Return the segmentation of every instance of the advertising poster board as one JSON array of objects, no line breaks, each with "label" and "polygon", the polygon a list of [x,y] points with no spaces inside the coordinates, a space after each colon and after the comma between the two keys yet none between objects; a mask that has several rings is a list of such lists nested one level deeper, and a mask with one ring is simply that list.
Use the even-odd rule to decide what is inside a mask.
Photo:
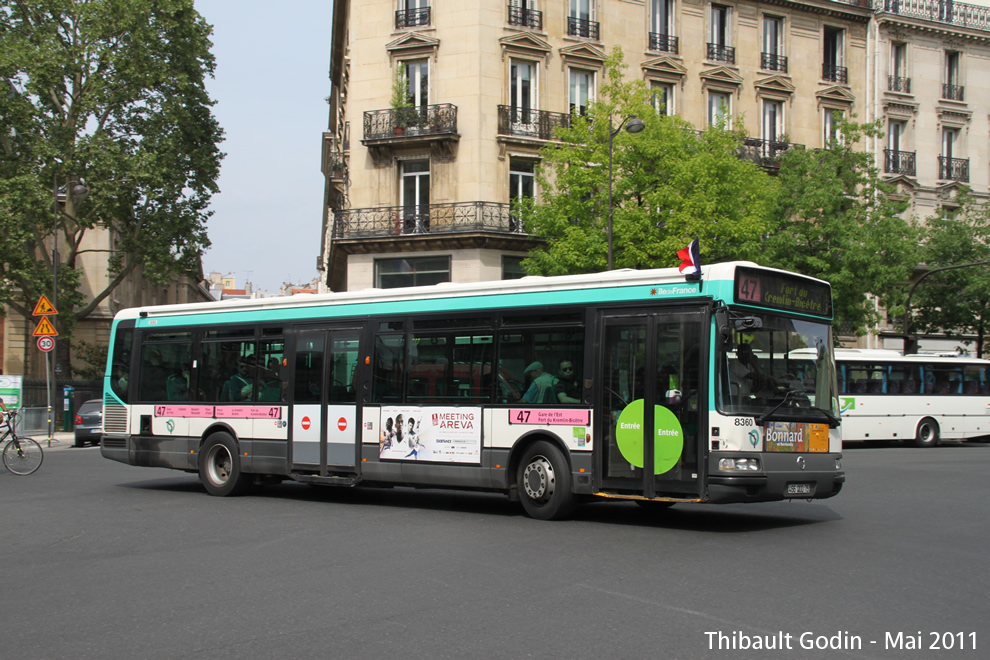
[{"label": "advertising poster board", "polygon": [[481,459],[481,408],[467,407],[443,407],[396,406],[381,408],[380,460],[407,460],[478,464]]}]

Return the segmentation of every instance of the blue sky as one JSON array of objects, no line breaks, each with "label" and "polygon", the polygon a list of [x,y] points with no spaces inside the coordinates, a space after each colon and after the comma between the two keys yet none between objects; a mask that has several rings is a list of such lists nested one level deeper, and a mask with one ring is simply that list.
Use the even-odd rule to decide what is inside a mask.
[{"label": "blue sky", "polygon": [[306,283],[317,275],[316,266],[320,243],[323,178],[320,170],[321,140],[328,121],[329,69],[332,0],[286,0],[279,3],[257,0],[195,0],[196,9],[214,29],[215,79],[208,81],[208,90],[217,103],[213,111],[225,132],[224,159],[219,182],[220,192],[213,197],[211,207],[214,213],[207,226],[212,245],[203,258],[204,273],[234,274],[239,288],[249,279],[256,289],[276,293],[283,282]]}]

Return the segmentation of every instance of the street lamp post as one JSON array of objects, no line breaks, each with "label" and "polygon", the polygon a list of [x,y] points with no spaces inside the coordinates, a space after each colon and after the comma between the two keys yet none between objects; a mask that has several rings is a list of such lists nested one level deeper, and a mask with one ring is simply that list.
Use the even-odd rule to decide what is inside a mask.
[{"label": "street lamp post", "polygon": [[627,132],[634,134],[641,132],[646,128],[643,121],[634,115],[625,118],[618,127],[613,129],[612,119],[610,114],[609,121],[608,156],[609,160],[608,169],[608,204],[607,235],[608,243],[607,266],[609,271],[613,269],[613,151],[614,138],[618,135],[624,125]]}]

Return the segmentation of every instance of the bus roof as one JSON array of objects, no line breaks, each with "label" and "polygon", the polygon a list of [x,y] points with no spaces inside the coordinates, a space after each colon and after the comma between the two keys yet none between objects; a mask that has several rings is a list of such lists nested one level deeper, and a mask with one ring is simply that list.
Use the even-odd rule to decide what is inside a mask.
[{"label": "bus roof", "polygon": [[887,349],[860,349],[840,348],[835,351],[836,361],[861,361],[865,362],[884,361],[897,362],[914,361],[959,362],[963,361],[981,364],[990,364],[990,360],[983,359],[958,353],[923,353],[904,355],[898,351]]},{"label": "bus roof", "polygon": [[[547,277],[529,276],[520,279],[466,283],[445,283],[429,286],[296,295],[284,297],[227,300],[223,301],[138,307],[121,310],[115,320],[193,316],[205,314],[260,313],[294,309],[323,308],[345,305],[393,303],[399,304],[433,300],[452,300],[462,298],[482,298],[490,301],[492,307],[498,306],[498,297],[563,291],[584,292],[613,288],[648,287],[646,296],[664,294],[671,298],[704,295],[712,297],[719,282],[726,287],[717,294],[729,299],[735,270],[740,266],[763,268],[753,262],[729,262],[702,266],[704,285],[700,293],[696,282],[686,280],[677,268],[643,270],[625,269],[599,273]],[[787,272],[766,267],[766,271]],[[584,298],[595,298],[591,293]],[[821,281],[814,278],[807,278],[811,281]]]}]

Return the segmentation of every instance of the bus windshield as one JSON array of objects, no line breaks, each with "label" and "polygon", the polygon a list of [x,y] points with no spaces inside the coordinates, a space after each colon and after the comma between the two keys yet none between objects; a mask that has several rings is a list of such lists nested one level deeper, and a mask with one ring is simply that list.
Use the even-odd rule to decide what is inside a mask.
[{"label": "bus windshield", "polygon": [[765,313],[743,314],[733,312],[731,316],[733,331],[733,343],[718,353],[718,373],[717,402],[722,413],[752,415],[763,421],[770,419],[802,421],[817,417],[833,426],[837,424],[839,410],[836,388],[832,377],[834,358],[830,325],[825,323],[803,320]]}]

